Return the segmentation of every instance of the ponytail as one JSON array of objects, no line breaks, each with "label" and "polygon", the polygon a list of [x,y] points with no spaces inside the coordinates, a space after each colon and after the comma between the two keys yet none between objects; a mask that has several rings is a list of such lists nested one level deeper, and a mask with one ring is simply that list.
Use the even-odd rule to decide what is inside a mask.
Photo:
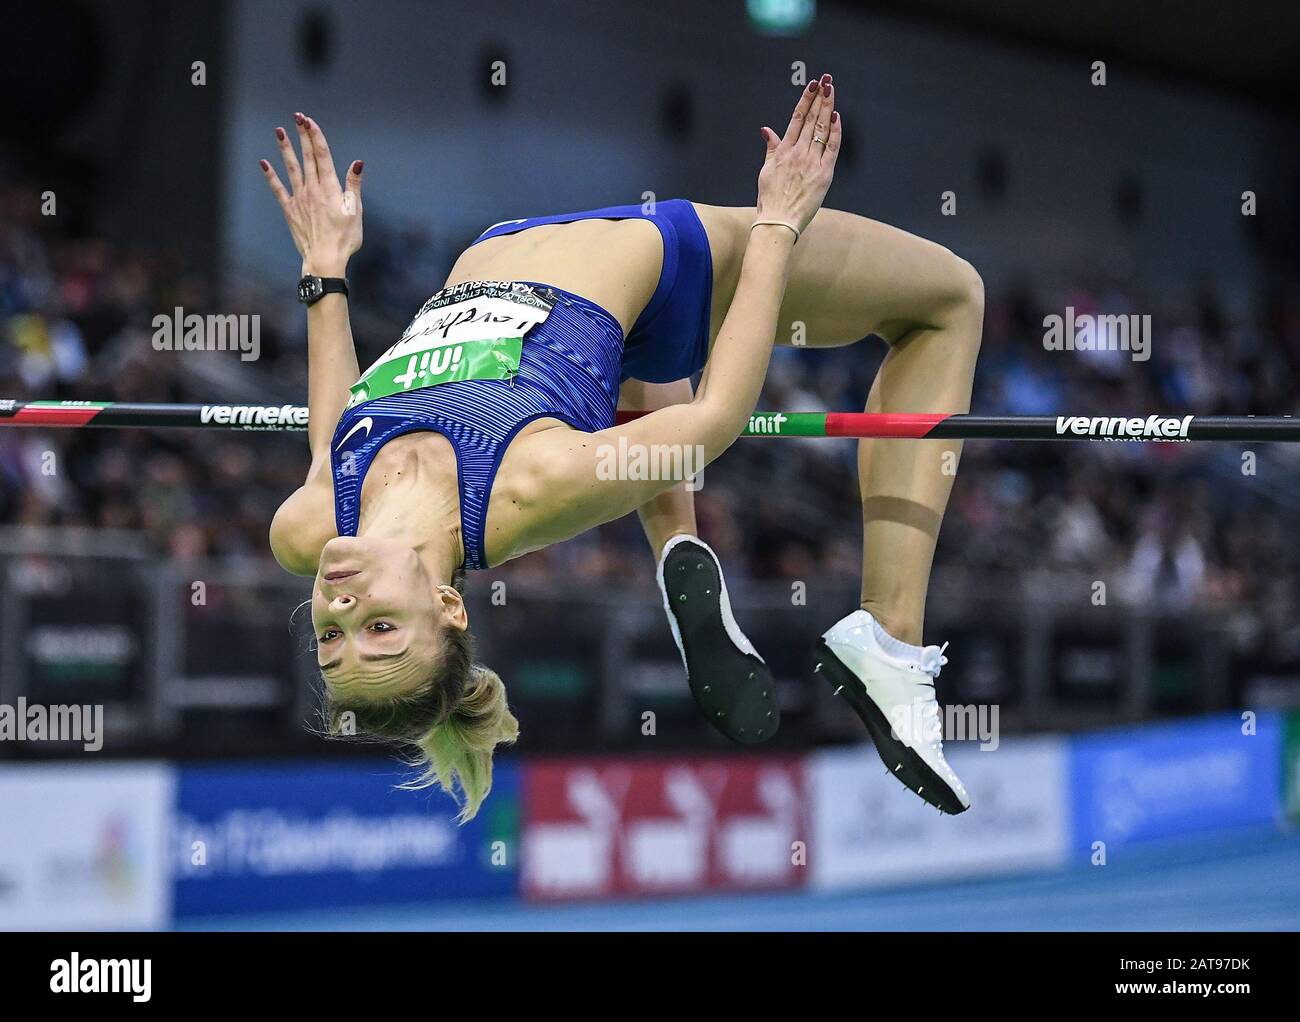
[{"label": "ponytail", "polygon": [[406,790],[418,790],[438,784],[462,803],[458,819],[462,823],[474,818],[491,788],[493,755],[496,745],[514,743],[519,733],[518,722],[508,708],[505,687],[499,676],[488,667],[475,663],[470,668],[470,676],[463,696],[445,721],[433,727],[413,742],[420,751],[410,765],[424,768],[421,776],[400,786]]}]

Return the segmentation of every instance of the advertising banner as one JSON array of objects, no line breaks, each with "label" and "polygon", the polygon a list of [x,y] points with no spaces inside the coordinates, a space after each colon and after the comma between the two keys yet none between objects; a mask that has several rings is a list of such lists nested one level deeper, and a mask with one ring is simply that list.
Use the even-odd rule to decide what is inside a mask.
[{"label": "advertising banner", "polygon": [[1099,841],[1114,845],[1275,821],[1281,806],[1282,717],[1276,713],[1262,713],[1247,720],[1232,714],[1076,737],[1071,743],[1070,771],[1073,811],[1073,845],[1084,850]]},{"label": "advertising banner", "polygon": [[944,815],[911,792],[889,775],[872,746],[859,746],[815,753],[809,766],[813,821],[809,855],[812,885],[822,889],[850,888],[1051,868],[1064,861],[1068,831],[1066,800],[1066,757],[1063,743],[1055,738],[1004,740],[995,750],[981,751],[975,746],[953,745],[947,758],[971,795],[972,808],[959,816]]},{"label": "advertising banner", "polygon": [[727,757],[673,760],[604,760],[532,762],[526,768],[523,790],[525,817],[522,890],[532,900],[678,894],[794,887],[804,883],[807,843],[805,786],[801,761],[792,757],[751,758]]},{"label": "advertising banner", "polygon": [[175,882],[175,908],[177,917],[379,904],[514,894],[517,881],[518,772],[510,761],[497,762],[492,793],[475,819],[459,827],[451,799],[442,792],[394,790],[411,772],[390,760],[367,760],[336,764],[282,764],[180,768],[170,862]]},{"label": "advertising banner", "polygon": [[169,915],[166,858],[167,823],[173,800],[173,772],[163,764],[110,764],[4,765],[0,774],[0,929],[151,929],[165,926]]}]

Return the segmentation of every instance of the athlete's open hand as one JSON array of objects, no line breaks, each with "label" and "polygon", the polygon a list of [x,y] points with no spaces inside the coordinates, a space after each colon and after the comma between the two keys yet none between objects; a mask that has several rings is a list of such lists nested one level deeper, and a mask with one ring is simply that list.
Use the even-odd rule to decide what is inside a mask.
[{"label": "athlete's open hand", "polygon": [[825,74],[804,90],[795,108],[783,138],[767,127],[761,129],[767,148],[765,161],[759,176],[757,211],[758,218],[787,221],[801,231],[805,229],[821,205],[831,182],[841,143],[842,124],[834,105],[834,90],[831,74]]},{"label": "athlete's open hand", "polygon": [[276,128],[276,137],[291,189],[287,191],[275,171],[265,159],[260,161],[261,169],[284,214],[296,246],[303,259],[303,272],[324,276],[344,276],[349,257],[362,245],[361,161],[353,161],[348,170],[345,189],[340,186],[326,138],[320,128],[310,117],[298,112],[295,116],[302,154],[301,164],[284,128]]}]

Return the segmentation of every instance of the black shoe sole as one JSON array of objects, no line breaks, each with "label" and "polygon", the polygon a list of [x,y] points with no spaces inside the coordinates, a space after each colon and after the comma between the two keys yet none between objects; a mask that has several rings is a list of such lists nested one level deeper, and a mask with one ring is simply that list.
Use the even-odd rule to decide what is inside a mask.
[{"label": "black shoe sole", "polygon": [[751,745],[771,738],[779,728],[780,716],[772,674],[758,657],[739,651],[724,628],[721,604],[722,580],[717,564],[705,548],[684,541],[671,550],[663,567],[664,588],[667,594],[669,611],[676,620],[685,652],[689,685],[697,706],[714,728],[734,742]]},{"label": "black shoe sole", "polygon": [[817,643],[816,670],[848,703],[865,725],[874,745],[889,773],[928,803],[945,813],[954,815],[962,813],[969,807],[963,804],[948,784],[914,751],[893,735],[891,726],[884,714],[866,692],[862,682],[831,650],[822,638]]}]

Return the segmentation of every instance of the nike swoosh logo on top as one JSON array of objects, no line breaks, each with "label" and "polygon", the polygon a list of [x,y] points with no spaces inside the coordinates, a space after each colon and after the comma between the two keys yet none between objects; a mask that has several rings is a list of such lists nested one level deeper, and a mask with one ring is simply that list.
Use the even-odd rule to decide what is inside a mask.
[{"label": "nike swoosh logo on top", "polygon": [[366,417],[357,421],[357,422],[342,439],[336,447],[336,451],[342,448],[345,443],[360,429],[364,428],[367,438],[373,426],[373,419],[370,417]]}]

